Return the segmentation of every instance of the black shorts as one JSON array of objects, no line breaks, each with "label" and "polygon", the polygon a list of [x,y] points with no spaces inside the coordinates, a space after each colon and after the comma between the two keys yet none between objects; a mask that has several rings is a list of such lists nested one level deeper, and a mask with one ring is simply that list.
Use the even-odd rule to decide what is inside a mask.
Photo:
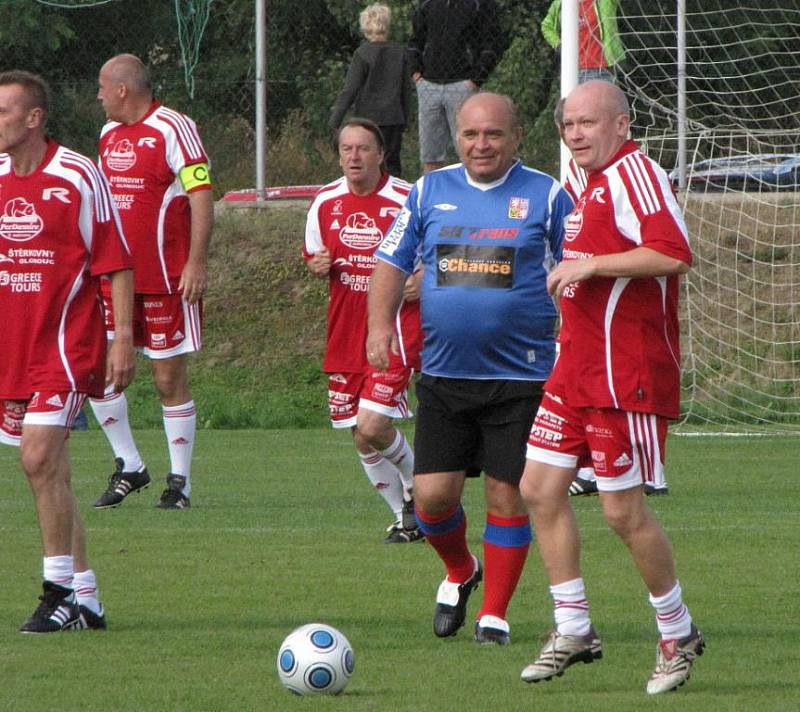
[{"label": "black shorts", "polygon": [[416,385],[418,404],[415,429],[415,474],[462,471],[473,475],[482,470],[492,478],[518,485],[524,469],[528,436],[542,396],[542,382],[534,381],[457,379],[437,377],[421,374]]}]

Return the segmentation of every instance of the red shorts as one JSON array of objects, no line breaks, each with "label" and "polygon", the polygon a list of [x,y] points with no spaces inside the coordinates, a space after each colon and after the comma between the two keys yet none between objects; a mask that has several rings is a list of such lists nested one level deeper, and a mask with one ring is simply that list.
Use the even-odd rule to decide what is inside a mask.
[{"label": "red shorts", "polygon": [[23,424],[59,426],[69,429],[84,403],[86,394],[74,392],[57,392],[47,391],[35,393],[29,401],[21,400],[0,400],[0,411],[2,418],[0,425],[0,442],[9,445],[20,446]]},{"label": "red shorts", "polygon": [[572,408],[556,396],[545,393],[529,436],[527,451],[527,459],[568,469],[592,466],[597,476],[598,489],[602,491],[618,491],[649,483],[663,482],[665,446],[668,424],[667,419],[658,415],[610,409]]},{"label": "red shorts", "polygon": [[[166,359],[182,354],[200,351],[202,341],[201,335],[202,323],[202,301],[190,305],[178,294],[149,295],[135,294],[134,299],[133,326],[135,346],[139,347],[146,356],[152,359]],[[113,339],[114,331],[113,309],[108,289],[104,287],[103,292],[107,336],[109,340]]]},{"label": "red shorts", "polygon": [[409,418],[414,415],[408,410],[407,389],[414,370],[402,367],[385,371],[377,371],[369,370],[363,373],[339,373],[329,375],[328,395],[331,423],[334,428],[346,428],[355,426],[359,408],[374,411],[391,418]]}]

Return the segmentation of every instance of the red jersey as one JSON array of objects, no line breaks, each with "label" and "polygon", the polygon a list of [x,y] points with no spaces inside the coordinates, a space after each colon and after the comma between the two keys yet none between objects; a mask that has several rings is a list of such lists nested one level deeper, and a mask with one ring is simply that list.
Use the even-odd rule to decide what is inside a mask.
[{"label": "red jersey", "polygon": [[[679,414],[680,386],[680,364],[678,311],[678,276],[647,278],[594,278],[568,285],[561,298],[562,326],[559,338],[560,353],[545,389],[564,398],[574,407],[609,408],[648,413],[674,418]],[[640,152],[633,141],[627,141],[605,169],[588,174],[586,188],[566,221],[563,260],[586,259],[595,255],[619,253],[643,246],[690,264],[692,260],[686,227],[666,173],[657,164]]]},{"label": "red jersey", "polygon": [[592,69],[607,68],[607,64],[604,54],[602,35],[602,30],[597,12],[596,0],[580,0],[579,5],[578,31],[580,67],[584,69]]},{"label": "red jersey", "polygon": [[14,174],[9,156],[0,154],[0,311],[3,315],[3,335],[0,341],[0,399],[27,400],[37,391],[75,391],[101,397],[104,389],[106,341],[103,313],[98,290],[99,275],[131,268],[130,257],[106,181],[91,160],[50,140],[44,158],[33,174],[21,177]]},{"label": "red jersey", "polygon": [[581,168],[575,163],[574,159],[570,158],[568,164],[563,186],[573,200],[573,203],[577,203],[579,199],[586,187],[587,179],[587,174],[585,170]]},{"label": "red jersey", "polygon": [[[128,125],[110,121],[102,129],[99,142],[99,158],[101,169],[108,179],[132,253],[134,264],[135,292],[141,294],[162,294],[175,292],[189,254],[191,213],[187,194],[179,177],[180,172],[188,166],[209,163],[194,122],[189,117],[154,102],[148,113],[138,122]],[[207,184],[197,189],[210,189]]]},{"label": "red jersey", "polygon": [[[376,262],[374,253],[403,205],[411,187],[400,179],[384,175],[374,192],[364,196],[351,193],[344,177],[323,187],[317,194],[308,213],[303,254],[306,260],[325,247],[329,250],[332,262],[329,277],[329,291],[327,347],[322,369],[328,373],[361,372],[371,367],[366,357],[367,319],[367,295],[370,278]],[[390,367],[406,366],[418,369],[421,338],[419,319],[419,301],[404,304],[399,311],[397,324],[401,347],[401,355]]]}]

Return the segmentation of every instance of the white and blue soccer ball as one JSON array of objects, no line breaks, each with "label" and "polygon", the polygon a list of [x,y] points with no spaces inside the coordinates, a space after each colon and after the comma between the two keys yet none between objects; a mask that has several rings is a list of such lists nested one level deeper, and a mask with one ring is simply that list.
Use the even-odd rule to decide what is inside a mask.
[{"label": "white and blue soccer ball", "polygon": [[278,675],[281,682],[291,692],[301,695],[338,694],[346,687],[354,671],[354,655],[352,647],[346,637],[334,627],[320,623],[310,623],[295,629],[283,641],[278,652],[277,663]]}]

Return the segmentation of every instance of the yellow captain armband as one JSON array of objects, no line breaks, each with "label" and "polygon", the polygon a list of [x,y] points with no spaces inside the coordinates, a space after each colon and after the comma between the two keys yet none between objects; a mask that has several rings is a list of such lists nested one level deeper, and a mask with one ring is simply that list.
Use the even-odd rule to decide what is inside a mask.
[{"label": "yellow captain armband", "polygon": [[183,168],[179,173],[179,177],[183,187],[187,193],[202,187],[211,187],[210,169],[207,163],[198,163]]}]

